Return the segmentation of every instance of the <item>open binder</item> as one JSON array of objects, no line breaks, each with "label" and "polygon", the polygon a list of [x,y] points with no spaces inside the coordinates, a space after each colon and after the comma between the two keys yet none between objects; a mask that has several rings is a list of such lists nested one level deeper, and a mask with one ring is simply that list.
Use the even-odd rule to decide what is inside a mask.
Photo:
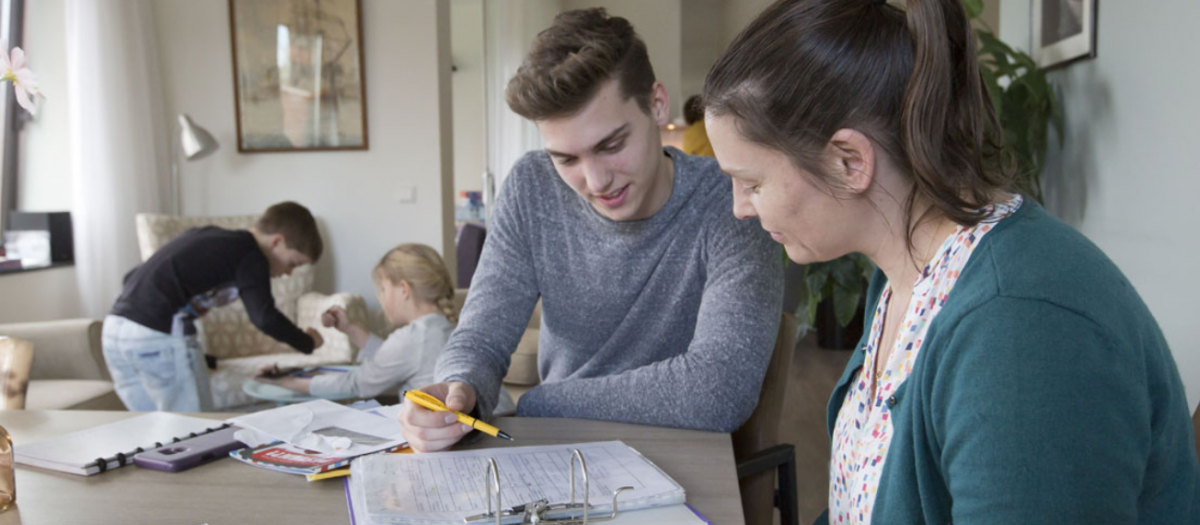
[{"label": "open binder", "polygon": [[398,456],[394,455],[367,457],[353,463],[346,490],[352,525],[396,524],[431,525],[448,524],[510,525],[539,523],[562,525],[577,525],[610,521],[619,524],[708,523],[685,504],[685,490],[649,460],[620,441],[568,445],[501,448]]},{"label": "open binder", "polygon": [[168,444],[226,428],[219,420],[206,419],[162,412],[154,412],[28,444],[17,443],[14,449],[16,463],[74,474],[88,476],[130,464],[135,455]]}]

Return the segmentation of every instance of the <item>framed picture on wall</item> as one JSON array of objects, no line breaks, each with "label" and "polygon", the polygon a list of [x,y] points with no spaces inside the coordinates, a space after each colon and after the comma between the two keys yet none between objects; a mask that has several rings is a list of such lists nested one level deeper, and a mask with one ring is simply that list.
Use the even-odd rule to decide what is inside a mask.
[{"label": "framed picture on wall", "polygon": [[1078,59],[1096,57],[1096,24],[1097,0],[1032,0],[1032,41],[1033,56],[1040,67],[1044,69],[1056,67]]},{"label": "framed picture on wall", "polygon": [[231,32],[238,148],[241,153],[266,152],[368,150],[368,132],[360,0],[228,0]]}]

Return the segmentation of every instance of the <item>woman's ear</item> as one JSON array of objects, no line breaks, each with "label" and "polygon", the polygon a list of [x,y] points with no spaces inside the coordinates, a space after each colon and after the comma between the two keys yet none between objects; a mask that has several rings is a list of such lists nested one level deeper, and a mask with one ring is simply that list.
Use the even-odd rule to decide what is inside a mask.
[{"label": "woman's ear", "polygon": [[412,290],[411,286],[409,282],[405,280],[401,280],[395,284],[395,291],[400,295],[401,299],[406,301],[410,299],[412,295]]},{"label": "woman's ear", "polygon": [[875,176],[875,170],[877,166],[874,145],[866,135],[856,130],[847,128],[835,132],[827,147],[827,152],[832,156],[833,174],[839,182],[842,189],[854,195],[860,195],[870,188]]}]

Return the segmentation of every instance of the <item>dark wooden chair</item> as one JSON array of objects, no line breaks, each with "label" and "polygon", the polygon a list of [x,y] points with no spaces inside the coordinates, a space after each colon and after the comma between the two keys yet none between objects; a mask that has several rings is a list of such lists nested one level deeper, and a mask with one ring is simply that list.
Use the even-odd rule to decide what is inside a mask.
[{"label": "dark wooden chair", "polygon": [[796,525],[798,521],[798,506],[795,452],[793,445],[779,443],[779,432],[782,410],[788,378],[795,351],[797,320],[793,315],[785,313],[782,317],[776,343],[760,393],[759,403],[749,419],[732,436],[746,525],[773,524],[774,508],[780,508],[781,525]]}]

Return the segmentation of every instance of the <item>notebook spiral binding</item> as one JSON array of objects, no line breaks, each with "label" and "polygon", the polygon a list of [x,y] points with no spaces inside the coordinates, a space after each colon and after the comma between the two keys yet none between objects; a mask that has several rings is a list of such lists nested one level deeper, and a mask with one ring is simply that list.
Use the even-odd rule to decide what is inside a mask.
[{"label": "notebook spiral binding", "polygon": [[[589,502],[589,487],[587,465],[584,456],[580,450],[574,448],[569,465],[569,486],[570,502],[551,504],[548,500],[543,499],[503,509],[501,505],[501,489],[498,467],[494,459],[489,457],[485,474],[485,497],[488,512],[464,518],[464,523],[486,524],[492,522],[496,525],[550,524],[557,525],[583,525],[615,519],[618,514],[618,496],[623,492],[634,489],[630,486],[620,487],[612,493],[612,510],[609,515],[597,517],[589,517],[589,511],[592,507]],[[578,461],[583,485],[582,503],[576,503],[575,484],[575,466]]]},{"label": "notebook spiral binding", "polygon": [[[137,447],[135,450],[124,453],[118,453],[110,458],[106,458],[100,457],[84,466],[87,468],[96,467],[99,473],[107,472],[109,462],[117,462],[118,468],[123,467],[132,462],[132,457],[148,450],[143,447]],[[209,428],[204,431],[199,433],[193,432],[184,438],[178,437],[173,437],[171,443],[177,443],[183,440],[222,430],[231,426],[230,424],[226,423],[214,428]],[[151,450],[164,446],[161,442],[155,442],[154,446]]]}]

